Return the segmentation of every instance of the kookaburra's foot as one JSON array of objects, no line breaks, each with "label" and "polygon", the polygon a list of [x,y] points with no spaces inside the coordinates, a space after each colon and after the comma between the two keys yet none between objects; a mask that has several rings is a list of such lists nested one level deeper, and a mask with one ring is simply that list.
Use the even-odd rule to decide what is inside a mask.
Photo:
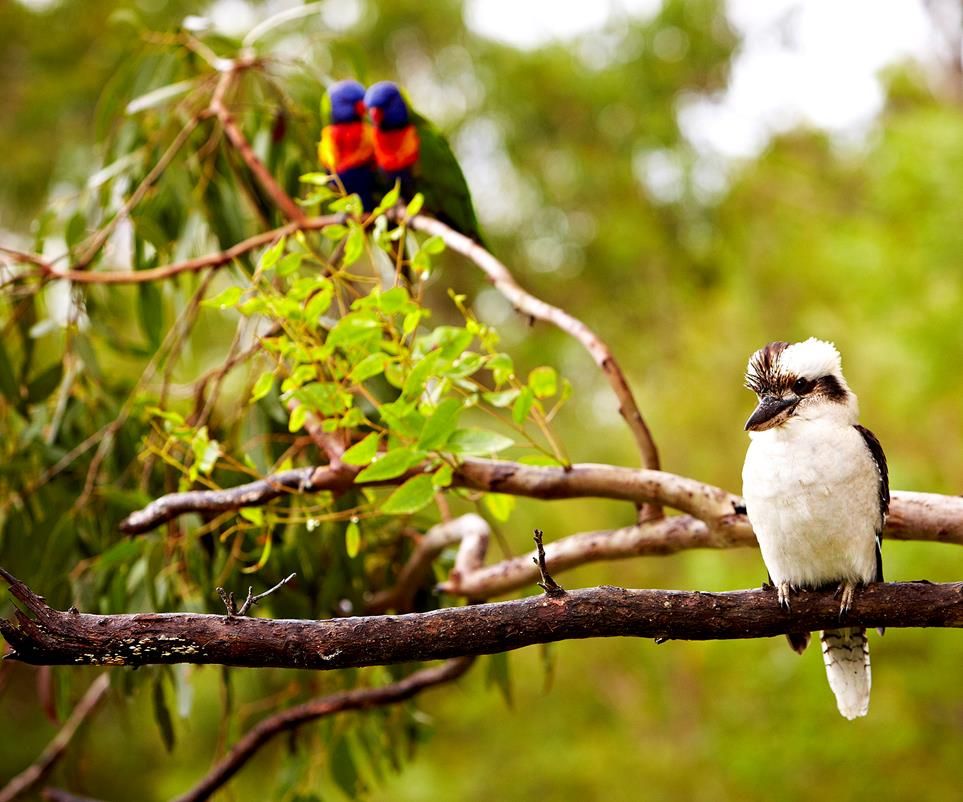
[{"label": "kookaburra's foot", "polygon": [[790,608],[789,596],[796,589],[787,581],[783,581],[778,584],[777,589],[777,596],[779,605],[784,611],[789,612]]},{"label": "kookaburra's foot", "polygon": [[852,606],[856,588],[856,584],[845,580],[839,584],[834,596],[840,596],[841,598],[839,617],[841,621],[849,612]]}]

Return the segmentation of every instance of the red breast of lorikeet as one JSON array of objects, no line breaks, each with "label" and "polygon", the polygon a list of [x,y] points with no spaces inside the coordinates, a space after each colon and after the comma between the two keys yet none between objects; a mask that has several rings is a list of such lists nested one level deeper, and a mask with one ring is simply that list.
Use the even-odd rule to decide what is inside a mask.
[{"label": "red breast of lorikeet", "polygon": [[402,195],[408,199],[420,192],[424,197],[424,210],[478,242],[482,242],[478,222],[464,175],[447,141],[437,128],[410,108],[396,84],[387,80],[371,85],[365,96],[365,103],[374,125],[373,135],[375,159],[389,187],[400,181]]},{"label": "red breast of lorikeet", "polygon": [[346,193],[359,195],[366,211],[374,208],[375,161],[372,129],[365,119],[364,88],[358,81],[346,80],[332,84],[322,102],[322,115],[324,123],[318,148],[319,160],[326,169],[335,174]]}]

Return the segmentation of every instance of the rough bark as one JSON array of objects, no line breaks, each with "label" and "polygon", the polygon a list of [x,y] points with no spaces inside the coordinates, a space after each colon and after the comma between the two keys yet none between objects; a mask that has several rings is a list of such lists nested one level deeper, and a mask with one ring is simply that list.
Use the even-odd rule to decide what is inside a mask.
[{"label": "rough bark", "polygon": [[[3,620],[0,631],[13,649],[7,658],[37,664],[141,665],[183,663],[262,667],[285,667],[321,670],[432,660],[509,651],[534,644],[584,638],[621,636],[695,640],[753,638],[839,626],[839,603],[831,591],[802,593],[794,597],[792,613],[782,612],[770,590],[749,590],[720,593],[668,590],[632,590],[606,586],[523,599],[395,616],[352,617],[321,621],[249,618],[183,613],[96,615],[55,611],[19,581],[0,569],[12,592],[30,614],[17,610],[16,624]],[[860,591],[846,624],[867,627],[963,627],[963,583],[935,584],[921,582],[872,585]]]}]

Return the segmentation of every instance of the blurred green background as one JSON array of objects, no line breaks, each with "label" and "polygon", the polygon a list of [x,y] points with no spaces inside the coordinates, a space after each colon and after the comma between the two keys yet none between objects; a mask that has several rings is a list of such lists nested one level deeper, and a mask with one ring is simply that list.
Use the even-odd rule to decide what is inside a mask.
[{"label": "blurred green background", "polygon": [[[867,424],[886,447],[893,488],[963,493],[963,279],[963,101],[955,4],[895,3],[884,15],[871,3],[766,3],[682,2],[600,4],[597,19],[544,9],[560,30],[519,5],[401,0],[328,0],[317,13],[290,24],[273,47],[282,59],[319,77],[396,78],[453,139],[495,251],[533,293],[578,315],[607,340],[621,360],[662,453],[663,468],[738,491],[751,395],[740,385],[747,356],[766,341],[816,336],[836,342]],[[849,723],[837,714],[816,648],[799,658],[781,640],[655,644],[628,639],[573,642],[511,654],[511,705],[486,681],[487,659],[454,687],[431,692],[405,713],[419,733],[416,758],[379,778],[359,760],[368,798],[380,800],[596,799],[801,800],[823,792],[835,799],[953,799],[962,797],[963,693],[959,682],[963,643],[955,631],[893,630],[872,640],[874,687],[869,717]],[[285,5],[222,0],[209,8],[179,2],[55,1],[0,4],[0,240],[29,248],[32,220],[67,203],[100,160],[95,123],[101,91],[145,43],[143,28],[170,30],[188,13],[206,14],[232,36]],[[219,670],[175,670],[177,744],[165,752],[146,692],[127,704],[113,697],[59,767],[54,780],[106,800],[165,799],[183,790],[205,770],[224,731]],[[520,367],[555,364],[574,384],[574,397],[557,424],[573,460],[636,465],[636,454],[607,387],[580,346],[544,326],[531,327],[467,267],[433,285],[441,306],[445,280],[468,295],[479,317],[497,326]],[[362,733],[331,721],[266,748],[219,798],[236,799],[346,798],[329,771],[332,743],[350,743]],[[566,588],[598,584],[715,590],[756,586],[766,576],[757,552],[700,552],[584,568],[558,578]],[[0,782],[30,762],[54,732],[34,694],[35,669],[7,664],[0,674],[0,721],[10,737],[0,752]],[[632,508],[604,501],[522,502],[501,532],[514,554],[529,549],[531,527],[544,528],[547,539],[631,523]],[[277,705],[338,685],[326,676],[234,671],[235,733]],[[887,579],[963,579],[963,553],[955,546],[892,542],[883,549]],[[66,574],[71,565],[50,566],[54,521],[38,527],[29,543],[12,512],[4,509],[0,554],[14,568],[21,554],[27,580]],[[234,328],[207,321],[178,371],[194,376],[224,358]],[[138,325],[131,307],[117,303],[96,308],[118,333]],[[144,361],[105,363],[112,382],[136,381]],[[73,671],[62,695],[75,697],[85,671]],[[382,714],[351,715],[376,730]],[[56,360],[57,339],[38,340]],[[165,294],[168,325],[178,298]],[[118,445],[136,454],[136,435]],[[121,538],[104,529],[105,546]]]}]

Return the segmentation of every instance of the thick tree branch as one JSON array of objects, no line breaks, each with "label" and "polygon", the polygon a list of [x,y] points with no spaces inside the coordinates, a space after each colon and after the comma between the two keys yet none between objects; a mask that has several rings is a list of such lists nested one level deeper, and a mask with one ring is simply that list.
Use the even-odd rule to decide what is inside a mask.
[{"label": "thick tree branch", "polygon": [[[16,612],[16,623],[0,620],[0,631],[13,649],[6,658],[35,664],[104,665],[137,665],[183,663],[324,670],[488,654],[561,640],[620,636],[696,640],[754,638],[840,626],[839,603],[832,590],[794,595],[791,614],[781,610],[771,589],[712,593],[670,590],[635,590],[607,587],[569,591],[560,596],[543,596],[395,616],[349,617],[322,621],[246,618],[186,613],[97,615],[55,611],[19,581],[0,569],[12,592],[26,610]],[[963,583],[937,584],[921,583],[874,584],[859,591],[853,608],[845,620],[848,625],[868,627],[963,627]]]},{"label": "thick tree branch", "polygon": [[9,781],[0,791],[0,802],[10,802],[37,785],[47,774],[62,756],[79,728],[100,703],[109,687],[110,682],[108,673],[103,673],[90,685],[60,730],[33,764]]},{"label": "thick tree branch", "polygon": [[619,402],[619,410],[633,434],[641,454],[644,467],[658,470],[660,463],[656,446],[622,370],[609,348],[588,326],[567,312],[535,297],[520,287],[505,265],[478,244],[439,221],[428,217],[416,216],[405,222],[413,228],[440,237],[450,249],[466,257],[484,271],[497,289],[520,311],[534,318],[551,323],[579,341],[586,349],[605,374]]},{"label": "thick tree branch", "polygon": [[416,671],[402,680],[383,687],[351,690],[315,699],[264,719],[246,733],[197,785],[173,802],[200,802],[207,799],[237,773],[259,749],[276,736],[323,717],[349,710],[362,710],[399,703],[408,700],[426,689],[453,681],[463,675],[472,664],[473,657],[453,659],[441,665]]}]

